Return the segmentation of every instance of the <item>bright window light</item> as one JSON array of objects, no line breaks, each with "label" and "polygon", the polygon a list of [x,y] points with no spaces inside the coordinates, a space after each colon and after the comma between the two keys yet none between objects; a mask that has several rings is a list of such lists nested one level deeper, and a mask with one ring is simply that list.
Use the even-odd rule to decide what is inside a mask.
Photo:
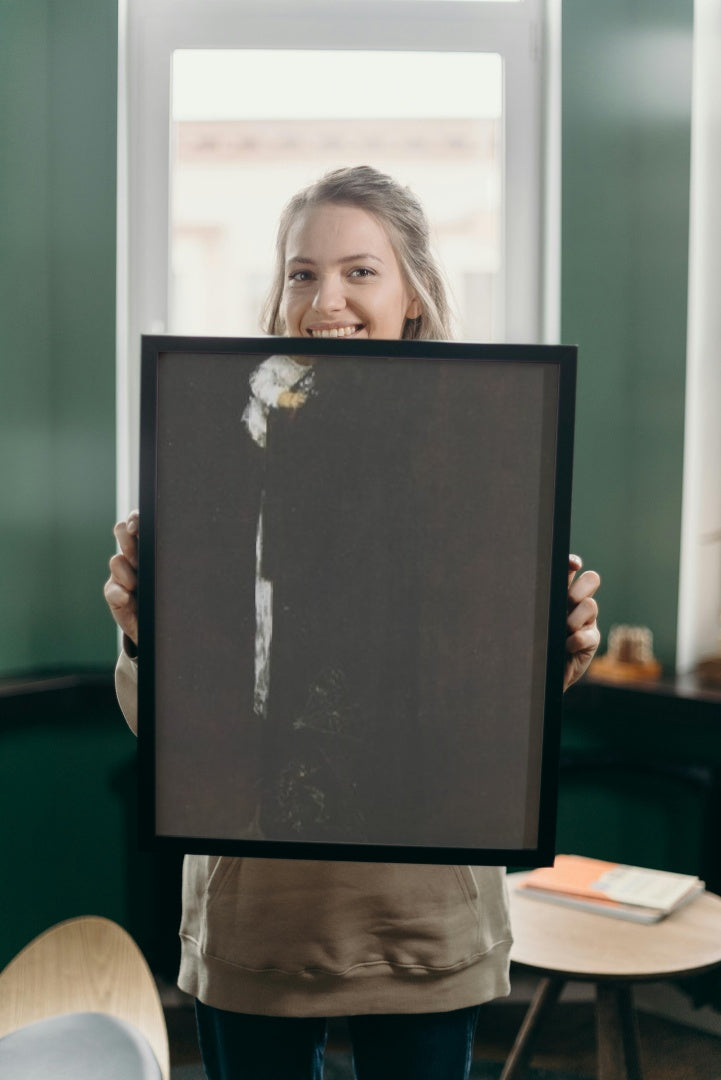
[{"label": "bright window light", "polygon": [[487,340],[499,338],[502,319],[503,63],[497,54],[376,51],[284,50],[179,50],[174,53],[172,73],[172,119],[170,330],[175,333],[258,334],[260,309],[271,278],[275,227],[283,206],[294,192],[333,168],[368,163],[409,185],[423,201],[432,225],[436,250],[446,272],[457,313],[458,337]]}]

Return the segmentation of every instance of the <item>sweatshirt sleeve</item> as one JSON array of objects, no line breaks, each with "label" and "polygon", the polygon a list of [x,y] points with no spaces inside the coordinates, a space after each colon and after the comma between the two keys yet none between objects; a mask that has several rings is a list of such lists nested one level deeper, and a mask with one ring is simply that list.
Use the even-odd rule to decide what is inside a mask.
[{"label": "sweatshirt sleeve", "polygon": [[115,684],[118,701],[126,721],[134,734],[137,734],[137,690],[138,672],[137,659],[132,658],[124,649],[118,659],[115,672]]}]

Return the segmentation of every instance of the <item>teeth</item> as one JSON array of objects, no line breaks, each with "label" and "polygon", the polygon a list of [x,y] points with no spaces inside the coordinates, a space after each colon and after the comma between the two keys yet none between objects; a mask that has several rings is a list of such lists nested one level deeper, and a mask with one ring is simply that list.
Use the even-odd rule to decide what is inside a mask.
[{"label": "teeth", "polygon": [[334,338],[350,336],[357,332],[358,326],[349,326],[336,328],[317,330],[311,330],[312,337],[320,338]]}]

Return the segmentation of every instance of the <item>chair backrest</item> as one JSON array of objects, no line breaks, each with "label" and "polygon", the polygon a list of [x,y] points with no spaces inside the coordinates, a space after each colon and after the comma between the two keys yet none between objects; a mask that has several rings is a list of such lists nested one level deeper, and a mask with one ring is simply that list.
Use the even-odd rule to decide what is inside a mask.
[{"label": "chair backrest", "polygon": [[0,1037],[36,1021],[70,1013],[95,1012],[113,1016],[135,1027],[145,1036],[157,1059],[164,1080],[169,1080],[170,1073],[168,1040],[164,1014],[153,976],[139,948],[125,930],[110,920],[95,916],[84,916],[60,923],[50,928],[27,945],[0,974]]}]

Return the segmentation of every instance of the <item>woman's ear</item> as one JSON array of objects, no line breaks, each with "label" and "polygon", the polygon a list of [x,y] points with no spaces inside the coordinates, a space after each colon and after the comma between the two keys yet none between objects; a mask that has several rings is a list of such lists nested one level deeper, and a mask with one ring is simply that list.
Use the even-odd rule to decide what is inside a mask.
[{"label": "woman's ear", "polygon": [[417,297],[413,297],[410,302],[406,314],[406,319],[415,319],[421,316],[423,312],[422,306],[420,301]]}]

